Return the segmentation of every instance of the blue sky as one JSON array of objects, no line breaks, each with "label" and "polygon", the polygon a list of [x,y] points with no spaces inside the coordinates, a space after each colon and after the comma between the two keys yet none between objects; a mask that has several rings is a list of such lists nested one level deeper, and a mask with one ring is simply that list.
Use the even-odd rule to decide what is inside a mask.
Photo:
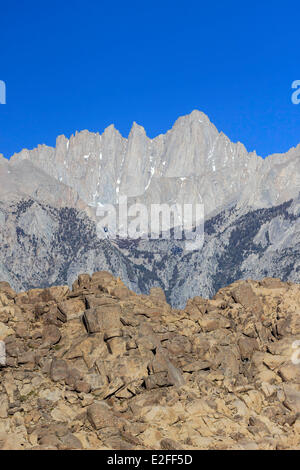
[{"label": "blue sky", "polygon": [[232,0],[208,2],[199,0],[181,1],[89,1],[12,1],[0,3],[0,80],[5,80],[7,87],[7,105],[0,105],[0,152],[7,157],[24,148],[32,148],[42,142],[53,146],[57,135],[64,134],[68,137],[77,130],[101,131],[112,122],[126,137],[134,120],[144,126],[150,138],[167,131],[178,117],[197,109],[206,113],[215,125],[233,140],[243,142],[249,151],[256,149],[260,155],[286,151],[300,142],[300,107],[291,103],[292,82],[300,78],[299,18],[300,8],[299,1],[241,1]]}]

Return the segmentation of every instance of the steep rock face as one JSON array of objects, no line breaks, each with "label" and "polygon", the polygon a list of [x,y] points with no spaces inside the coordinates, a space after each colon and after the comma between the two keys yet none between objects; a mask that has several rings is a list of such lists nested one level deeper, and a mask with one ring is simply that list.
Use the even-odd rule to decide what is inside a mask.
[{"label": "steep rock face", "polygon": [[151,287],[162,287],[166,293],[168,301],[175,307],[183,307],[187,299],[194,295],[212,297],[218,289],[240,278],[260,279],[266,276],[278,277],[286,281],[300,282],[300,227],[299,223],[300,203],[299,198],[275,207],[253,211],[243,211],[236,207],[222,212],[205,223],[204,245],[201,249],[193,252],[186,251],[185,242],[181,240],[99,240],[97,235],[95,222],[87,216],[85,212],[70,208],[57,208],[28,198],[9,204],[0,203],[0,279],[9,281],[16,290],[24,290],[40,286],[44,287],[61,283],[71,286],[78,274],[83,271],[91,273],[97,270],[107,270],[123,279],[126,285],[137,293],[148,294]]},{"label": "steep rock face", "polygon": [[255,152],[248,153],[243,144],[231,142],[223,133],[219,132],[204,113],[194,110],[190,115],[180,117],[165,135],[160,135],[153,139],[148,138],[144,128],[134,123],[128,138],[123,138],[113,125],[108,127],[102,134],[85,131],[77,133],[68,140],[64,135],[57,138],[56,149],[42,145],[33,150],[24,150],[11,158],[11,166],[22,160],[28,160],[54,178],[72,188],[77,192],[80,198],[92,207],[99,203],[117,203],[119,196],[125,195],[148,205],[154,202],[171,202],[184,203],[185,186],[188,190],[190,201],[204,202],[206,215],[219,211],[231,204],[247,205],[252,208],[268,207],[280,204],[296,196],[300,190],[300,173],[299,168],[300,146],[283,155],[273,155],[264,160],[257,156]]},{"label": "steep rock face", "polygon": [[12,164],[4,158],[0,159],[0,202],[9,204],[14,201],[18,201],[23,198],[31,197],[56,207],[63,207],[68,206],[80,209],[88,209],[85,203],[80,200],[76,191],[55,179],[40,168],[29,161],[21,159]]},{"label": "steep rock face", "polygon": [[[241,278],[261,279],[266,276],[279,277],[285,281],[290,280],[296,282],[300,281],[299,255],[300,251],[300,236],[299,213],[300,202],[299,198],[271,208],[252,210],[242,210],[236,206],[220,213],[216,216],[206,221],[204,227],[204,243],[202,249],[190,252],[185,250],[185,241],[169,240],[139,240],[119,243],[119,247],[129,260],[135,264],[143,265],[147,270],[155,275],[159,281],[159,285],[165,290],[168,300],[173,306],[183,307],[187,299],[193,295],[200,295],[206,297],[211,297],[223,286]],[[140,278],[138,284],[142,292],[147,293],[152,284],[148,285],[149,279]]]},{"label": "steep rock face", "polygon": [[[263,160],[254,153],[249,154],[243,145],[231,143],[225,135],[219,132],[203,113],[194,110],[190,115],[179,118],[169,132],[150,140],[141,126],[134,124],[127,140],[113,126],[109,126],[101,135],[83,131],[68,139],[63,136],[58,137],[56,149],[42,145],[32,151],[24,150],[9,161],[0,156],[0,276],[18,290],[61,283],[71,284],[81,271],[93,272],[102,268],[122,277],[126,285],[138,293],[148,293],[151,287],[160,286],[165,290],[168,300],[173,306],[182,307],[187,299],[195,293],[209,298],[221,287],[240,278],[260,279],[266,275],[280,277],[284,280],[299,281],[299,238],[300,146],[283,155],[274,155]],[[204,246],[199,251],[187,252],[183,241],[169,240],[122,240],[102,241],[97,238],[95,223],[95,207],[97,203],[116,203],[121,195],[129,195],[129,202],[145,203],[148,207],[153,203],[203,203],[206,217]]]},{"label": "steep rock face", "polygon": [[106,269],[117,275],[122,276],[126,283],[130,285],[130,279],[138,279],[139,275],[134,272],[142,269],[131,263],[113,244],[106,240],[98,240],[95,223],[83,212],[71,207],[57,208],[27,197],[9,205],[0,203],[0,243],[1,247],[0,258],[0,279],[8,281],[18,290],[22,290],[40,286],[45,287],[59,283],[67,283],[71,285],[80,271],[87,270],[91,272],[98,269]]},{"label": "steep rock face", "polygon": [[239,201],[240,206],[247,202],[249,207],[256,208],[260,208],[269,207],[280,204],[296,197],[300,191],[300,143],[296,148],[292,148],[285,154],[277,154],[269,156],[263,161],[263,165],[251,177],[248,186],[244,188],[243,193]]},{"label": "steep rock face", "polygon": [[[218,289],[238,279],[261,279],[266,276],[273,277],[279,277],[283,280],[300,281],[300,267],[299,263],[300,245],[299,203],[299,197],[293,201],[289,201],[281,205],[265,209],[258,209],[254,211],[240,211],[236,208],[223,212],[206,222],[204,244],[201,250],[180,255],[175,255],[179,264],[174,263],[174,271],[169,283],[168,298],[173,305],[182,306],[185,300],[191,296],[193,292],[210,298]],[[185,298],[178,298],[178,293],[182,288]]]},{"label": "steep rock face", "polygon": [[0,283],[0,449],[115,449],[300,449],[300,372],[299,359],[300,329],[300,286],[267,277],[260,282],[239,281],[220,290],[212,300],[195,297],[188,301],[183,310],[173,309],[167,304],[163,291],[158,288],[152,289],[149,296],[137,295],[125,287],[122,282],[106,272],[83,274],[74,283],[71,291],[65,286],[31,290],[18,294],[6,283]]},{"label": "steep rock face", "polygon": [[128,138],[124,139],[112,125],[102,135],[82,131],[68,140],[63,136],[58,137],[55,149],[43,145],[31,151],[25,150],[11,158],[12,166],[19,160],[29,160],[48,174],[74,189],[84,201],[93,206],[98,202],[105,203],[116,203],[120,195],[136,198],[148,205],[155,200],[155,188],[160,187],[159,202],[169,202],[171,193],[177,185],[176,195],[171,198],[182,204],[180,196],[180,184],[191,185],[190,192],[191,199],[198,198],[199,202],[204,202],[208,213],[233,201],[249,181],[252,174],[259,169],[263,162],[256,154],[248,154],[243,144],[233,144],[223,133],[219,133],[206,115],[198,111],[193,111],[190,115],[179,118],[169,132],[150,140],[142,127],[134,123]]}]

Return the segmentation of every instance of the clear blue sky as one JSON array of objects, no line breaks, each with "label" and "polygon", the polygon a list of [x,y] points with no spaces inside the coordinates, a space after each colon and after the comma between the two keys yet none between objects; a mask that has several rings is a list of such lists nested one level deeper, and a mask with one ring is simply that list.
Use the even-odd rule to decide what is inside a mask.
[{"label": "clear blue sky", "polygon": [[112,122],[126,137],[134,120],[145,127],[149,136],[153,137],[169,129],[177,117],[198,109],[206,113],[215,125],[234,141],[241,140],[250,151],[256,149],[260,155],[286,151],[300,142],[300,107],[291,103],[291,83],[300,78],[300,5],[299,1],[242,1],[230,0],[213,2],[197,0],[183,1],[155,0],[147,1],[31,1],[11,0],[0,4],[0,79],[7,83],[7,105],[0,105],[0,152],[7,157],[24,148],[32,148],[41,142],[53,146],[57,135],[64,134],[68,137],[77,130],[101,131]]}]

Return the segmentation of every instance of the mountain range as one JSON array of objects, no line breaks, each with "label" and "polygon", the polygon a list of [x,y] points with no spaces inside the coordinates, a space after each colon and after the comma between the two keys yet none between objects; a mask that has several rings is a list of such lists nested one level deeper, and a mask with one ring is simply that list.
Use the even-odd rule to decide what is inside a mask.
[{"label": "mountain range", "polygon": [[[211,297],[221,287],[242,278],[260,279],[266,276],[279,277],[283,280],[300,281],[299,251],[300,247],[299,213],[300,209],[300,144],[286,153],[271,155],[264,159],[246,149],[242,143],[232,143],[226,135],[218,131],[205,114],[195,110],[191,114],[179,118],[168,132],[153,139],[148,138],[144,128],[134,123],[127,140],[111,124],[102,134],[85,131],[78,132],[69,139],[59,135],[55,148],[41,145],[32,150],[23,150],[8,160],[0,155],[0,278],[9,282],[17,290],[66,283],[71,285],[80,273],[107,270],[122,278],[126,285],[137,293],[147,293],[152,286],[162,287],[172,306],[182,307],[188,298],[197,295]],[[131,202],[143,203],[148,207],[155,203],[203,203],[205,212],[204,244],[201,250],[186,252],[183,240],[120,239],[112,240],[99,240],[96,228],[96,209],[98,204],[117,204],[120,197],[126,195]]]}]

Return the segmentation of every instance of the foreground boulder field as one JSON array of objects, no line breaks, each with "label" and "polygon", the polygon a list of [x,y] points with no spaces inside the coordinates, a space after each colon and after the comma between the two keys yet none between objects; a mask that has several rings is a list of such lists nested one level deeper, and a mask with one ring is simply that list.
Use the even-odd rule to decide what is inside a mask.
[{"label": "foreground boulder field", "polygon": [[219,291],[212,300],[196,297],[188,301],[185,309],[171,309],[161,288],[152,288],[149,296],[136,294],[106,271],[80,275],[71,292],[67,286],[36,289],[17,294],[6,282],[0,283],[0,449],[240,449],[300,449],[300,285],[269,278],[259,281],[239,281]]}]

